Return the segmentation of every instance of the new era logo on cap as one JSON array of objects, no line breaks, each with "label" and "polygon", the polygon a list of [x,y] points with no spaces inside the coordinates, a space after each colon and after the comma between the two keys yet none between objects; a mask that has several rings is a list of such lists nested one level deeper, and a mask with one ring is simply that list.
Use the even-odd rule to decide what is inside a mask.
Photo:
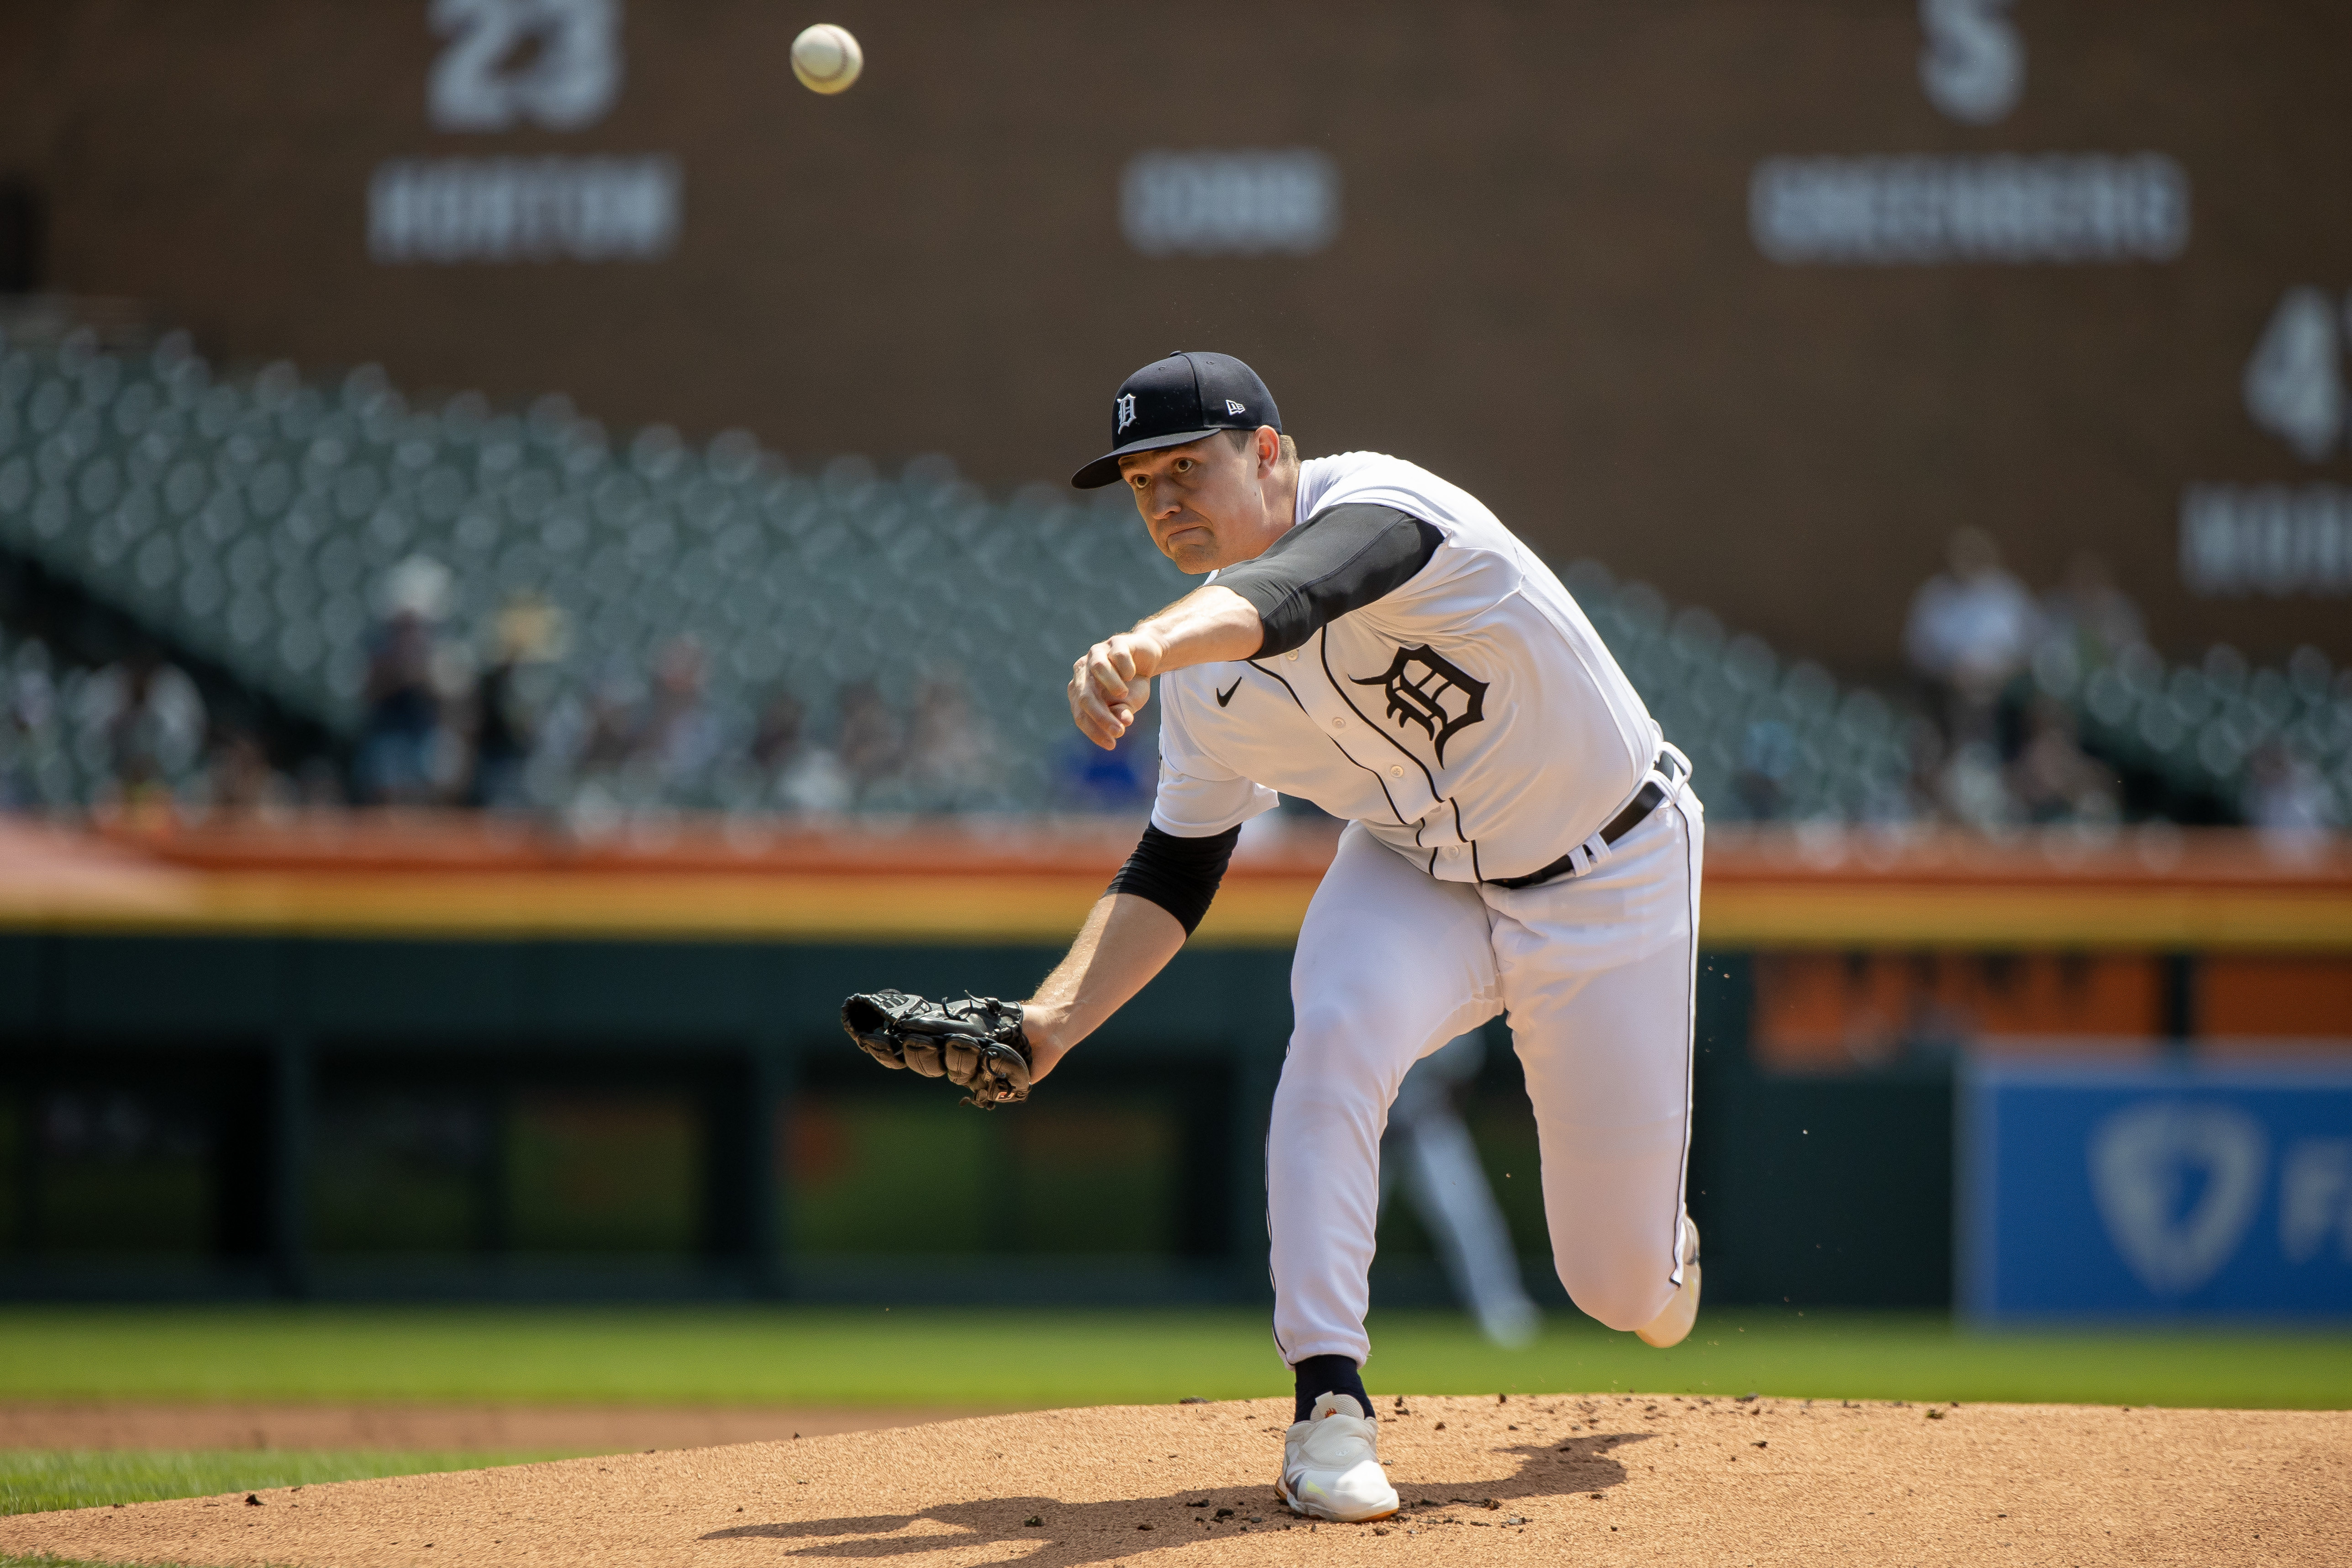
[{"label": "new era logo on cap", "polygon": [[1278,411],[1264,383],[1247,364],[1231,355],[1202,351],[1179,352],[1139,370],[1121,385],[1114,402],[1113,449],[1079,470],[1071,481],[1076,488],[1090,489],[1119,482],[1119,457],[1187,444],[1219,429],[1254,430],[1264,425],[1281,430]]}]

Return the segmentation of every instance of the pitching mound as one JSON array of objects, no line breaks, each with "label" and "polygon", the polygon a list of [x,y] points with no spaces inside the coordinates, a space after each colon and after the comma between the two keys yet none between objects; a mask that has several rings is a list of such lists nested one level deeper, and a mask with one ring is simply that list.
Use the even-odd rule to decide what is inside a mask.
[{"label": "pitching mound", "polygon": [[927,1424],[968,1415],[971,1411],[883,1407],[773,1407],[612,1405],[214,1404],[41,1403],[0,1405],[0,1448],[378,1450],[433,1453],[499,1452],[589,1453],[713,1447]]},{"label": "pitching mound", "polygon": [[941,1568],[1022,1558],[1045,1568],[1136,1560],[1484,1563],[2196,1564],[2352,1561],[2352,1415],[2020,1406],[1944,1407],[1563,1396],[1531,1400],[1415,1399],[1384,1412],[1383,1454],[1409,1509],[1380,1525],[1308,1527],[1272,1500],[1287,1402],[1092,1409],[976,1418],[886,1431],[391,1479],[0,1520],[0,1549],[115,1563],[213,1564],[715,1564],[920,1556]]}]

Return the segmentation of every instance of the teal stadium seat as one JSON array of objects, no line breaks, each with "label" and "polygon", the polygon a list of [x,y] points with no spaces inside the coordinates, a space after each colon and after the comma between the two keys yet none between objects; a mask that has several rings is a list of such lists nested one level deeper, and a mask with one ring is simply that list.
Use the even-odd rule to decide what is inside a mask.
[{"label": "teal stadium seat", "polygon": [[[1046,807],[1071,738],[1060,692],[1074,651],[1179,595],[1188,583],[1155,552],[1116,490],[1087,499],[1042,482],[992,498],[935,455],[887,472],[856,454],[797,468],[738,429],[695,447],[665,425],[618,437],[556,395],[503,412],[477,392],[415,408],[378,366],[311,380],[281,361],[246,376],[220,377],[178,332],[137,353],[109,353],[89,331],[0,347],[0,545],[30,557],[331,731],[353,734],[362,717],[367,650],[395,572],[421,559],[442,571],[444,640],[476,659],[488,655],[501,607],[528,593],[555,608],[565,633],[533,679],[550,723],[530,778],[540,805],[563,809],[592,786],[649,809],[772,803],[744,761],[763,708],[789,690],[822,733],[842,689],[870,681],[903,710],[927,678],[952,671],[996,750],[984,778],[909,780],[863,803],[914,809]],[[1874,692],[1841,689],[1825,672],[1586,562],[1565,576],[1672,738],[1694,757],[1716,816],[1900,821],[1913,816],[1909,720]],[[2266,742],[2280,745],[2327,778],[2340,813],[2352,791],[2352,679],[2307,648],[2281,668],[2258,670],[2220,647],[2198,664],[2168,668],[2144,648],[2093,673],[2037,660],[2036,689],[2075,707],[2085,733],[2111,756],[2158,771],[2179,788],[2231,796]],[[665,648],[688,635],[701,646],[720,763],[697,780],[588,780],[578,751],[599,691],[644,683]],[[13,733],[9,774],[64,801],[89,795],[67,718],[50,734]],[[1767,795],[1726,786],[1741,774],[1770,776]]]}]

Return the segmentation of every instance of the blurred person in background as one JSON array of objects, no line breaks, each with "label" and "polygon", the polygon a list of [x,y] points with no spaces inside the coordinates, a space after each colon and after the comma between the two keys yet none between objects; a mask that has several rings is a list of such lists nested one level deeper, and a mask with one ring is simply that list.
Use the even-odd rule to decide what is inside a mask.
[{"label": "blurred person in background", "polygon": [[2072,556],[2063,582],[2045,595],[2042,603],[2042,642],[2063,647],[2073,656],[2073,670],[2084,676],[2114,662],[2126,649],[2147,642],[2145,620],[2135,602],[2116,585],[2104,558],[2084,550]]},{"label": "blurred person in background", "polygon": [[302,809],[312,811],[338,810],[349,803],[342,774],[331,759],[323,755],[314,754],[303,759],[295,771],[296,799]]},{"label": "blurred person in background", "polygon": [[2020,818],[2019,804],[2010,790],[1999,750],[1991,740],[1972,739],[1954,748],[1935,781],[1936,798],[1947,819],[1979,831],[1993,831],[2013,826]]},{"label": "blurred person in background", "polygon": [[807,736],[805,706],[791,690],[779,689],[762,709],[751,745],[751,762],[766,783],[764,794],[777,806],[791,811],[824,814],[846,810],[855,799],[855,784],[837,752]]},{"label": "blurred person in background", "polygon": [[1904,722],[1900,735],[1906,766],[1904,808],[1889,815],[1898,820],[1935,820],[1943,815],[1941,804],[1941,777],[1949,752],[1940,726],[1923,716],[1914,714]]},{"label": "blurred person in background", "polygon": [[919,686],[908,736],[908,752],[910,777],[926,796],[940,804],[962,804],[993,787],[999,775],[994,739],[973,710],[968,688],[954,669],[940,669],[928,674]]},{"label": "blurred person in background", "polygon": [[703,792],[723,740],[718,719],[706,701],[706,663],[700,642],[689,634],[671,639],[657,655],[647,706],[632,751],[651,766],[661,788],[674,795],[691,797]]},{"label": "blurred person in background", "polygon": [[409,805],[425,804],[432,798],[433,752],[441,721],[441,702],[434,679],[434,647],[431,630],[423,616],[411,607],[395,610],[381,629],[370,655],[364,689],[366,710],[354,766],[354,795],[361,804]]},{"label": "blurred person in background", "polygon": [[2249,759],[2242,806],[2247,821],[2274,847],[2302,848],[2315,845],[2336,826],[2332,794],[2317,770],[2274,736],[2256,747]]},{"label": "blurred person in background", "polygon": [[1787,782],[1797,767],[1800,759],[1799,743],[1791,727],[1781,720],[1768,718],[1750,721],[1742,731],[1738,765],[1732,781],[1734,792],[1752,821],[1769,821],[1780,816],[1785,801]]},{"label": "blurred person in background", "polygon": [[1381,1142],[1381,1195],[1383,1207],[1400,1180],[1434,1247],[1453,1290],[1489,1341],[1504,1347],[1519,1348],[1534,1342],[1542,1316],[1528,1295],[1507,1222],[1456,1103],[1457,1093],[1478,1076],[1486,1058],[1484,1031],[1465,1033],[1416,1063],[1406,1072],[1392,1103]]},{"label": "blurred person in background", "polygon": [[586,777],[616,773],[627,763],[635,749],[635,720],[639,692],[635,679],[619,668],[609,668],[594,684],[588,696],[579,734],[575,765],[578,773]]},{"label": "blurred person in background", "polygon": [[1918,590],[1910,606],[1904,638],[1908,661],[1942,711],[1948,739],[1956,749],[1976,741],[1995,741],[1995,706],[2008,684],[2026,668],[2039,635],[2040,612],[2031,594],[2002,565],[1999,546],[1986,531],[1973,527],[1956,530],[1948,545],[1948,572],[1934,576]]},{"label": "blurred person in background", "polygon": [[58,773],[64,764],[55,690],[47,646],[36,637],[18,644],[12,653],[0,697],[5,699],[5,710],[0,710],[0,808],[34,812],[52,804],[60,792]]},{"label": "blurred person in background", "polygon": [[294,785],[285,775],[273,767],[260,741],[249,731],[236,728],[223,734],[207,762],[209,802],[212,811],[232,816],[277,817],[292,811],[297,800]]},{"label": "blurred person in background", "polygon": [[838,747],[841,759],[860,798],[899,775],[905,763],[906,748],[903,726],[871,681],[855,681],[840,690]]},{"label": "blurred person in background", "polygon": [[370,652],[363,689],[365,714],[353,769],[353,794],[362,804],[407,805],[428,804],[436,797],[438,774],[447,771],[434,627],[448,601],[451,584],[448,570],[428,558],[412,555],[386,573],[380,593],[385,616]]},{"label": "blurred person in background", "polygon": [[761,708],[749,749],[750,759],[755,767],[772,777],[779,774],[788,766],[803,747],[806,713],[805,706],[791,689],[779,688]]},{"label": "blurred person in background", "polygon": [[2008,769],[2008,784],[2024,820],[2040,824],[2063,822],[2113,823],[2119,818],[2119,783],[2112,770],[2086,754],[2079,743],[2074,712],[2066,704],[2044,696],[2034,700],[2026,712],[2024,742]]},{"label": "blurred person in background", "polygon": [[1066,742],[1061,749],[1055,781],[1056,802],[1066,809],[1093,813],[1138,814],[1148,809],[1158,779],[1157,731],[1147,732],[1139,726],[1120,737],[1115,746],[1107,750],[1079,737]]},{"label": "blurred person in background", "polygon": [[505,811],[520,810],[527,803],[526,771],[535,741],[537,721],[517,683],[523,666],[549,658],[557,631],[553,610],[534,598],[518,598],[501,612],[498,622],[494,657],[474,681],[471,702],[473,739],[471,766],[465,799],[476,808]]},{"label": "blurred person in background", "polygon": [[102,738],[106,773],[98,792],[100,803],[131,809],[170,798],[173,783],[192,773],[202,756],[207,724],[205,706],[194,682],[176,667],[163,662],[151,651],[142,650],[121,662],[106,667],[83,684],[79,700],[78,728]]}]

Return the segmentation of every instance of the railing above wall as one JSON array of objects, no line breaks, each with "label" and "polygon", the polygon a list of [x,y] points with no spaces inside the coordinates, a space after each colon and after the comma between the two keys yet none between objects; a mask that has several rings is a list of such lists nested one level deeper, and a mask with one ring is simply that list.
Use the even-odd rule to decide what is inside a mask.
[{"label": "railing above wall", "polygon": [[[536,824],[463,816],[334,815],[266,822],[106,821],[87,828],[0,821],[0,929],[437,937],[666,937],[778,941],[1053,942],[1073,931],[1133,843],[1139,823],[1088,818],[853,820],[820,825],[681,818],[590,839]],[[2327,837],[2283,840],[2235,829],[2182,830],[2167,825],[2095,836],[2061,828],[1993,837],[1959,832],[1719,827],[1709,834],[1702,939],[1717,948],[2046,950],[2352,954],[2352,840]],[[1332,850],[1331,824],[1285,820],[1248,837],[1197,941],[1205,945],[1288,946]]]}]

